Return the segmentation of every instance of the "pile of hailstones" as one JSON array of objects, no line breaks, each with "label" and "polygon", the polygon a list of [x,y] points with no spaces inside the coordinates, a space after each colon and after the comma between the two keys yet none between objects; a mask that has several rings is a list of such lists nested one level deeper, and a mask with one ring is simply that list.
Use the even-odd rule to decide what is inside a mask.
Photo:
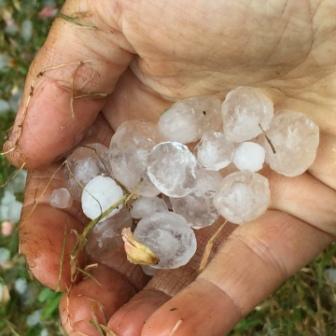
[{"label": "pile of hailstones", "polygon": [[290,177],[304,173],[314,161],[319,142],[319,129],[314,122],[302,113],[286,111],[274,111],[272,102],[260,89],[240,87],[229,92],[223,102],[212,96],[194,97],[179,101],[163,112],[157,124],[144,121],[132,120],[122,123],[113,135],[109,148],[97,143],[77,148],[66,160],[72,174],[68,174],[68,187],[54,190],[50,200],[52,206],[60,208],[70,207],[73,200],[80,200],[84,214],[90,219],[95,219],[129,192],[138,196],[131,207],[120,205],[94,227],[86,247],[89,254],[102,263],[109,264],[115,248],[122,245],[121,231],[135,224],[134,239],[151,249],[159,259],[159,263],[151,267],[171,269],[187,264],[195,252],[197,246],[194,231],[214,224],[221,216],[231,223],[242,224],[256,219],[267,210],[271,197],[268,179],[259,173],[265,162],[277,173]]}]

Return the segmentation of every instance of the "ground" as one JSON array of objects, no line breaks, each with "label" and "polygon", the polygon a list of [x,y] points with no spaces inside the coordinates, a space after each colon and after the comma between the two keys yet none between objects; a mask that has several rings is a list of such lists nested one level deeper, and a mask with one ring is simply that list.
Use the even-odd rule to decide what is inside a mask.
[{"label": "ground", "polygon": [[[334,244],[322,254],[311,264],[305,267],[285,284],[271,297],[259,306],[250,314],[232,331],[231,336],[256,336],[260,335],[293,336],[305,335],[310,336],[336,336],[336,279],[328,279],[326,269],[336,269],[336,245]],[[17,0],[0,0],[0,148],[15,116],[15,111],[29,63],[45,38],[51,21],[62,1],[42,0],[21,1]],[[40,286],[31,276],[26,267],[24,259],[18,252],[17,227],[10,236],[0,235],[0,336],[19,335],[30,336],[63,335],[59,325],[57,307],[60,295]],[[0,185],[11,179],[14,171],[4,158],[0,156]],[[0,192],[0,201],[3,196],[6,187],[1,187]],[[22,200],[22,195],[19,191],[16,195],[18,200]],[[9,289],[9,296],[6,300],[6,289]]]}]

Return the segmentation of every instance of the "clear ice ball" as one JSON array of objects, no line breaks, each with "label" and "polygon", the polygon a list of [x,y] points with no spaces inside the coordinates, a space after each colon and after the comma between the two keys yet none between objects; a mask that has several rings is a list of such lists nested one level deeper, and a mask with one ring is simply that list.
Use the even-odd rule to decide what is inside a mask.
[{"label": "clear ice ball", "polygon": [[269,129],[273,116],[273,103],[260,89],[247,87],[238,87],[228,93],[222,105],[222,113],[224,129],[224,132],[228,140],[234,142],[241,142],[253,139],[263,132]]},{"label": "clear ice ball", "polygon": [[148,156],[153,147],[159,142],[159,134],[155,125],[152,123],[139,120],[129,120],[131,121],[126,121],[120,125],[111,139],[110,148],[110,162],[114,178],[119,182],[127,189],[132,192],[139,187],[139,185],[143,178],[146,170]]},{"label": "clear ice ball", "polygon": [[217,132],[206,132],[202,137],[200,142],[197,147],[197,157],[200,164],[204,167],[210,170],[218,171],[228,166],[232,161],[232,156],[235,148],[235,144],[228,141],[223,133]]},{"label": "clear ice ball", "polygon": [[222,176],[217,172],[216,172],[203,169],[198,171],[197,176],[197,183],[193,192],[186,196],[181,198],[170,198],[170,199],[174,212],[183,216],[194,229],[200,229],[212,225],[219,218],[219,214],[213,203],[213,199],[221,184],[222,180]]},{"label": "clear ice ball", "polygon": [[190,226],[182,216],[171,212],[157,212],[150,216],[140,220],[134,232],[134,236],[136,240],[150,248],[159,258],[160,260],[159,264],[152,266],[153,268],[166,269],[174,269],[182,266],[188,263],[196,251],[197,245],[196,238],[194,233]]},{"label": "clear ice ball", "polygon": [[243,171],[233,173],[225,177],[222,182],[221,186],[214,199],[214,204],[219,213],[228,221],[237,224],[242,224],[254,220],[263,214],[267,209],[270,203],[270,191],[268,179],[257,173]]},{"label": "clear ice ball", "polygon": [[54,189],[50,196],[50,200],[49,201],[51,206],[55,208],[65,209],[70,208],[73,202],[73,200],[70,193],[68,189],[64,188]]},{"label": "clear ice ball", "polygon": [[147,173],[148,177],[157,189],[164,194],[171,197],[183,197],[190,193],[194,188],[196,184],[196,174],[197,160],[185,145],[177,142],[164,142],[155,146],[149,156],[148,162]]},{"label": "clear ice ball", "polygon": [[245,170],[253,172],[256,172],[262,169],[265,159],[265,148],[257,143],[251,142],[242,142],[236,149],[233,156],[233,162],[239,170]]},{"label": "clear ice ball", "polygon": [[[84,213],[87,217],[91,219],[95,219],[102,215],[102,213],[109,209],[113,205],[122,199],[124,194],[122,188],[110,177],[98,176],[94,178],[84,187],[82,195],[82,208]],[[112,211],[107,217],[111,217],[115,214],[122,208],[122,204]]]},{"label": "clear ice ball", "polygon": [[283,175],[291,177],[303,174],[311,165],[315,160],[319,143],[319,127],[310,119],[302,113],[296,112],[290,112],[288,111],[277,114],[273,120],[270,129],[267,133],[267,135],[274,147],[275,153],[273,152],[272,148],[265,138],[262,140],[266,151],[266,161],[273,170]]},{"label": "clear ice ball", "polygon": [[149,216],[154,213],[157,212],[164,211],[168,211],[168,209],[167,205],[164,200],[158,197],[139,197],[132,205],[131,214],[132,218],[139,219]]},{"label": "clear ice ball", "polygon": [[88,241],[86,245],[86,251],[94,260],[102,263],[109,266],[114,267],[115,263],[114,255],[120,253],[123,249],[124,244],[121,237],[121,233],[123,229],[132,226],[132,219],[130,213],[125,207],[118,212],[118,213],[107,219],[95,225],[88,238]]},{"label": "clear ice ball", "polygon": [[222,124],[220,112],[221,104],[220,100],[218,98],[210,96],[204,96],[202,97],[193,97],[182,100],[175,103],[161,115],[158,125],[159,130],[165,140],[174,141],[186,144],[199,140],[203,133],[220,129]]},{"label": "clear ice ball", "polygon": [[94,143],[83,146],[77,148],[67,157],[65,169],[68,189],[75,200],[80,200],[83,188],[93,178],[103,173],[108,174],[110,170],[108,160],[108,147],[98,143]]}]

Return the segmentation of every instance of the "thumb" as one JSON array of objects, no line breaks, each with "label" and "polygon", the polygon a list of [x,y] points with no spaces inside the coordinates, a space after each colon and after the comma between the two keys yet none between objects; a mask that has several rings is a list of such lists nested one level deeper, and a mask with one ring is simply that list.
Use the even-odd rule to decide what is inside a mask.
[{"label": "thumb", "polygon": [[[24,94],[11,135],[5,145],[4,150],[13,164],[20,166],[24,164],[30,168],[46,165],[70,149],[81,140],[85,131],[93,122],[105,103],[106,98],[113,90],[118,79],[128,66],[132,58],[132,49],[118,30],[117,17],[120,13],[120,8],[114,10],[115,5],[107,5],[112,8],[104,8],[99,2],[68,0],[53,25],[46,42],[37,55],[30,68],[25,87]],[[107,23],[104,19],[105,11],[109,15]]]}]

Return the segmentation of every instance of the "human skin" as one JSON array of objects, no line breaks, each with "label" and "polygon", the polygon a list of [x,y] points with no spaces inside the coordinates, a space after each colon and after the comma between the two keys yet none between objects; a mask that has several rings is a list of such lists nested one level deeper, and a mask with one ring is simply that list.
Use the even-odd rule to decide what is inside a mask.
[{"label": "human skin", "polygon": [[[103,0],[99,1],[69,0],[61,12],[78,18],[80,24],[57,18],[46,42],[34,60],[27,79],[24,96],[11,137],[5,146],[9,159],[18,167],[24,163],[30,170],[20,231],[21,250],[36,278],[51,288],[61,287],[65,292],[60,309],[63,324],[69,335],[99,335],[90,321],[95,318],[120,336],[222,336],[289,277],[310,261],[334,240],[336,232],[335,218],[336,200],[336,84],[335,65],[336,41],[335,0],[207,1],[203,0],[159,1]],[[156,121],[161,112],[174,101],[189,96],[216,94],[223,98],[230,89],[242,85],[259,87],[273,100],[275,108],[303,112],[320,126],[321,138],[317,159],[307,173],[295,178],[287,178],[265,170],[271,184],[272,202],[270,210],[256,221],[237,227],[228,223],[216,245],[216,252],[207,268],[199,275],[197,269],[204,244],[217,227],[198,232],[200,251],[190,264],[182,269],[160,272],[150,281],[121,254],[111,261],[113,268],[100,265],[92,269],[93,277],[84,279],[70,287],[69,255],[75,240],[74,230],[80,231],[85,222],[77,205],[66,211],[50,208],[47,195],[56,187],[64,184],[63,176],[56,170],[56,161],[82,141],[97,141],[107,144],[113,131],[124,119],[139,118]],[[70,107],[75,88],[81,94],[88,95],[73,101],[74,116]],[[82,268],[95,262],[82,256]],[[60,259],[65,262],[60,276]],[[67,237],[62,259],[64,237]],[[93,92],[105,93],[94,97]]]}]

